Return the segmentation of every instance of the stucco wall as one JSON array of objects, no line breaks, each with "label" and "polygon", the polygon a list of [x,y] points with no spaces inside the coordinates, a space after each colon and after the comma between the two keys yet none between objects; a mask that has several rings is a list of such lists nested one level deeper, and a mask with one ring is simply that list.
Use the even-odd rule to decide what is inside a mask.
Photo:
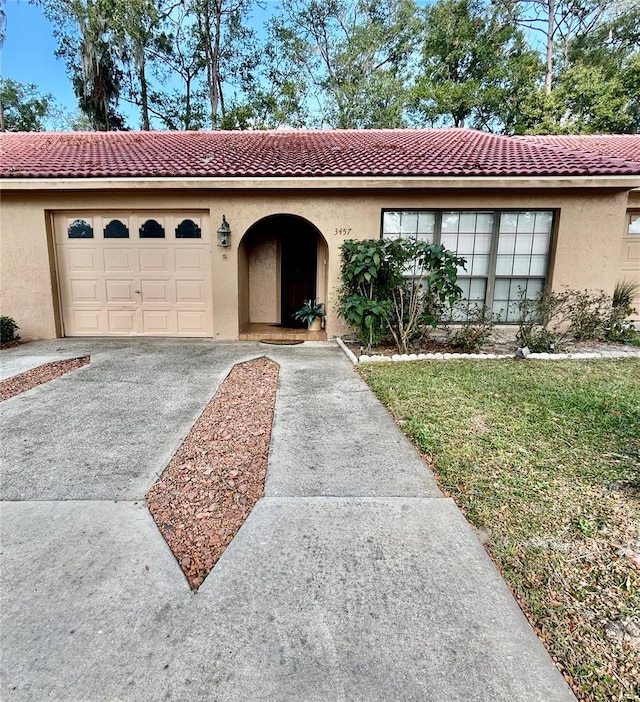
[{"label": "stucco wall", "polygon": [[[242,292],[249,281],[246,252],[238,250],[243,235],[258,220],[272,214],[294,214],[305,218],[317,227],[327,243],[327,254],[319,257],[318,293],[327,308],[327,332],[330,337],[345,331],[334,310],[340,270],[339,247],[346,238],[361,239],[380,236],[381,208],[438,208],[442,209],[547,208],[559,210],[551,283],[556,290],[563,285],[612,291],[618,275],[620,244],[627,208],[627,192],[602,189],[551,190],[391,190],[360,191],[354,190],[291,191],[281,190],[187,191],[116,191],[103,193],[83,192],[3,192],[0,222],[2,237],[2,311],[17,318],[24,338],[53,337],[56,331],[46,227],[46,211],[110,209],[178,210],[209,209],[214,232],[225,213],[232,229],[232,246],[227,249],[211,246],[215,338],[237,339],[239,323],[238,290]],[[326,289],[323,269],[326,260]]]},{"label": "stucco wall", "polygon": [[22,338],[55,338],[56,330],[52,280],[47,232],[47,216],[44,208],[33,203],[33,197],[12,197],[3,196],[0,205],[0,313],[14,318],[20,327],[19,333]]}]

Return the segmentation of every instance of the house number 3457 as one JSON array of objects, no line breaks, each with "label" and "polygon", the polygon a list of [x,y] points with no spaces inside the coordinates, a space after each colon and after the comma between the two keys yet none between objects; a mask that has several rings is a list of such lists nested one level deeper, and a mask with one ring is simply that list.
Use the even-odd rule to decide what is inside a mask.
[{"label": "house number 3457", "polygon": [[346,236],[350,235],[351,231],[351,228],[335,228],[335,235],[338,236]]}]

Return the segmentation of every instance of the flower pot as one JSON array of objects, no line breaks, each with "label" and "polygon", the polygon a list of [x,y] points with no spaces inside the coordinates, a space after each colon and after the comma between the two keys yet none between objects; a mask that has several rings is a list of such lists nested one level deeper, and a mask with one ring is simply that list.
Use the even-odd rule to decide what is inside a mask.
[{"label": "flower pot", "polygon": [[308,326],[309,331],[321,331],[322,329],[322,319],[321,317],[317,317],[315,318],[314,318],[313,322],[309,324],[309,328]]}]

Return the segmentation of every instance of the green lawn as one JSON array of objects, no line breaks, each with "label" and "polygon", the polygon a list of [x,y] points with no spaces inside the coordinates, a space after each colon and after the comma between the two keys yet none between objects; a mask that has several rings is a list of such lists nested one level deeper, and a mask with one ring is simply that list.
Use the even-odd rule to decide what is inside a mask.
[{"label": "green lawn", "polygon": [[480,534],[537,631],[582,700],[640,700],[640,563],[633,565],[634,553],[640,553],[640,360],[560,361],[556,362],[474,361],[365,364],[359,367],[369,385],[432,464],[443,490],[455,499]]}]

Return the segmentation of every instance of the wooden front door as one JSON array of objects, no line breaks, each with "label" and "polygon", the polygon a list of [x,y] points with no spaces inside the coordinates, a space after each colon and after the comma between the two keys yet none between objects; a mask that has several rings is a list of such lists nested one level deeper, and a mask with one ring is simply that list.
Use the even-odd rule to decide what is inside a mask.
[{"label": "wooden front door", "polygon": [[293,314],[302,307],[304,300],[316,298],[317,246],[317,237],[308,231],[295,231],[283,232],[281,242],[281,277],[282,325],[288,327],[302,327],[306,325],[295,320]]}]

